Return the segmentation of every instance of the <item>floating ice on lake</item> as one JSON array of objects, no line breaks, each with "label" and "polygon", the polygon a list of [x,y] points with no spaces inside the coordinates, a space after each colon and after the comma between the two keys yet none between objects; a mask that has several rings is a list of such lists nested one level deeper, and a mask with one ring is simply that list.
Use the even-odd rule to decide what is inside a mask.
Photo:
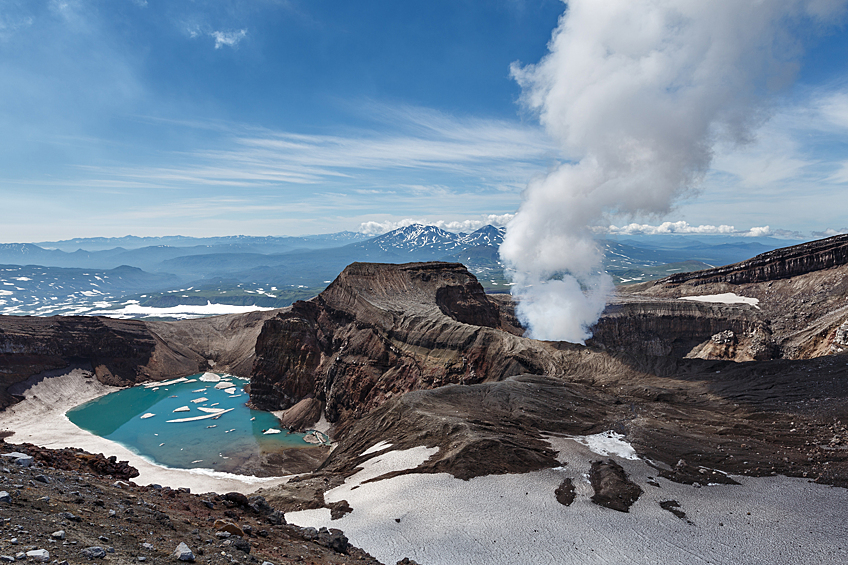
[{"label": "floating ice on lake", "polygon": [[160,443],[159,445],[160,447],[164,445],[164,441],[163,443]]},{"label": "floating ice on lake", "polygon": [[198,411],[199,410],[203,412],[215,414],[221,413],[225,412],[223,408],[214,408],[202,407],[198,407]]},{"label": "floating ice on lake", "polygon": [[186,406],[182,406],[173,410],[173,412],[187,412],[191,410],[190,407]]},{"label": "floating ice on lake", "polygon": [[189,380],[181,376],[181,378],[170,380],[172,381],[158,382],[149,383],[142,385],[146,388],[151,388],[154,390],[159,389],[157,388],[185,382]]},{"label": "floating ice on lake", "polygon": [[195,464],[204,461],[202,460],[195,460],[191,462],[191,464]]},{"label": "floating ice on lake", "polygon": [[264,431],[263,430],[263,434],[267,435],[270,434],[277,434],[281,433],[281,430],[272,428]]},{"label": "floating ice on lake", "polygon": [[200,388],[202,389],[197,389],[192,391],[192,393],[202,393],[207,391],[207,388]]},{"label": "floating ice on lake", "polygon": [[209,406],[215,407],[213,406],[218,406],[220,403],[217,402],[212,404]]},{"label": "floating ice on lake", "polygon": [[208,400],[209,399],[205,397],[201,397],[196,399],[191,400],[192,403],[199,403],[204,402]]},{"label": "floating ice on lake", "polygon": [[235,387],[231,387],[224,390],[225,393],[231,395],[232,395],[235,393],[236,389]]},{"label": "floating ice on lake", "polygon": [[200,381],[205,382],[217,382],[221,380],[220,376],[214,373],[206,372],[199,378]]},{"label": "floating ice on lake", "polygon": [[214,414],[208,414],[206,415],[187,418],[176,419],[172,420],[168,420],[167,423],[176,423],[194,421],[212,418],[216,419],[222,415],[235,409],[234,408],[230,408],[221,411]]},{"label": "floating ice on lake", "polygon": [[233,386],[233,383],[229,381],[224,381],[217,383],[214,388],[219,390],[228,388]]},{"label": "floating ice on lake", "polygon": [[206,427],[208,429],[217,427],[217,425],[213,424],[214,425],[210,425]]},{"label": "floating ice on lake", "polygon": [[145,413],[139,418],[143,419],[147,419],[155,416],[155,414],[153,413]]}]

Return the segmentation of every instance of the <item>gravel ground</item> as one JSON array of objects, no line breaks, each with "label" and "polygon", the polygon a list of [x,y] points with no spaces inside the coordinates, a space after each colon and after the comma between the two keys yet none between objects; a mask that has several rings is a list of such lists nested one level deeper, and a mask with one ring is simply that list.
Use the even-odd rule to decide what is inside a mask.
[{"label": "gravel ground", "polygon": [[[118,563],[155,563],[178,562],[173,553],[181,542],[188,546],[196,562],[217,564],[256,563],[368,564],[375,565],[380,563],[361,550],[347,545],[346,538],[338,531],[317,531],[284,524],[284,516],[255,497],[248,498],[241,494],[197,494],[155,486],[138,486],[131,482],[83,472],[46,467],[36,462],[30,467],[21,467],[6,457],[0,464],[0,562],[18,559],[39,563],[39,549],[49,552],[45,562],[85,563],[91,561]],[[19,451],[18,446],[0,441],[0,453]]]}]

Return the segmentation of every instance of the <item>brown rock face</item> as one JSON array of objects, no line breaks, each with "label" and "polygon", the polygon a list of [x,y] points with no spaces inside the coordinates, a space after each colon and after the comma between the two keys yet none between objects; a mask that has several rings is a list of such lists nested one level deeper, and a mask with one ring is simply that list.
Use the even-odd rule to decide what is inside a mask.
[{"label": "brown rock face", "polygon": [[146,380],[160,380],[192,374],[212,368],[241,376],[248,376],[252,367],[256,340],[263,322],[275,312],[254,312],[244,315],[233,315],[175,322],[149,322],[138,320],[120,320],[97,317],[57,317],[0,316],[0,410],[16,401],[9,388],[24,389],[37,380],[72,366],[82,367],[92,371],[102,383],[119,386],[129,386]]},{"label": "brown rock face", "polygon": [[[622,287],[594,328],[593,344],[607,349],[639,355],[664,355],[747,361],[781,358],[797,359],[812,358],[840,352],[836,333],[848,317],[848,236],[838,236],[770,252],[737,264],[697,272],[676,274],[657,281]],[[757,299],[758,305],[708,303],[685,301],[680,298],[726,293]],[[713,335],[731,331],[739,340],[734,344],[715,344],[710,341]]]},{"label": "brown rock face", "polygon": [[730,331],[735,335],[749,334],[761,321],[762,315],[754,308],[676,300],[648,300],[629,296],[620,302],[609,305],[592,330],[593,334],[590,344],[642,356],[659,356],[684,357],[694,348],[720,332]]},{"label": "brown rock face", "polygon": [[536,341],[531,346],[500,329],[500,308],[487,297],[478,281],[462,265],[436,262],[393,265],[353,263],[321,295],[307,302],[299,302],[265,323],[256,345],[256,356],[251,385],[251,402],[258,407],[271,410],[286,409],[311,394],[324,403],[326,416],[332,422],[366,413],[393,396],[412,390],[433,388],[454,383],[468,384],[523,373],[541,373],[554,367],[527,351],[540,346]]},{"label": "brown rock face", "polygon": [[102,382],[112,385],[125,385],[133,384],[143,377],[142,367],[148,363],[156,347],[156,339],[147,331],[143,322],[87,317],[56,317],[48,318],[0,316],[0,398],[0,407],[5,407],[14,401],[6,391],[7,387],[38,373],[68,366],[71,361],[87,362]]}]

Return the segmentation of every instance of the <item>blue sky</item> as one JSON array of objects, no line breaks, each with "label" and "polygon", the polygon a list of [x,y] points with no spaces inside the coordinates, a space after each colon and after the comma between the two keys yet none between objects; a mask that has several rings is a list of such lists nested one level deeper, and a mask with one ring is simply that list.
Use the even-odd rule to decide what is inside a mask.
[{"label": "blue sky", "polygon": [[[262,0],[0,0],[0,197],[4,210],[0,242],[39,241],[76,237],[138,235],[290,235],[364,229],[376,232],[417,219],[460,230],[503,221],[518,208],[526,183],[548,172],[563,158],[534,115],[518,104],[521,89],[510,76],[510,63],[536,63],[547,53],[547,43],[566,5],[557,0],[422,1]],[[798,232],[805,236],[848,227],[848,142],[848,32],[838,25],[827,30],[795,28],[803,52],[795,82],[766,108],[770,117],[748,146],[720,148],[697,197],[684,200],[666,218],[610,218],[615,225],[687,222],[694,232],[702,225],[728,225],[741,232],[768,225],[773,233]]]}]

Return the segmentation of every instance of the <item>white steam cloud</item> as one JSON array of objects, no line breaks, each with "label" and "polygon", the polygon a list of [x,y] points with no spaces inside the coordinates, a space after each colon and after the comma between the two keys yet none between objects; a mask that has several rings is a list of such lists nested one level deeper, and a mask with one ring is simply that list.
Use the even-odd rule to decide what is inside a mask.
[{"label": "white steam cloud", "polygon": [[714,146],[721,141],[737,144],[749,141],[755,128],[765,121],[767,97],[792,83],[800,50],[790,31],[791,26],[828,22],[843,12],[847,0],[570,0],[549,44],[549,52],[537,65],[512,65],[511,72],[523,89],[523,105],[538,114],[543,125],[558,142],[568,161],[526,188],[520,209],[509,223],[501,255],[510,269],[520,318],[529,328],[529,335],[541,339],[582,342],[591,335],[588,328],[598,319],[613,284],[601,269],[602,254],[592,238],[592,231],[610,215],[663,215],[680,195],[694,191],[710,166]]}]

